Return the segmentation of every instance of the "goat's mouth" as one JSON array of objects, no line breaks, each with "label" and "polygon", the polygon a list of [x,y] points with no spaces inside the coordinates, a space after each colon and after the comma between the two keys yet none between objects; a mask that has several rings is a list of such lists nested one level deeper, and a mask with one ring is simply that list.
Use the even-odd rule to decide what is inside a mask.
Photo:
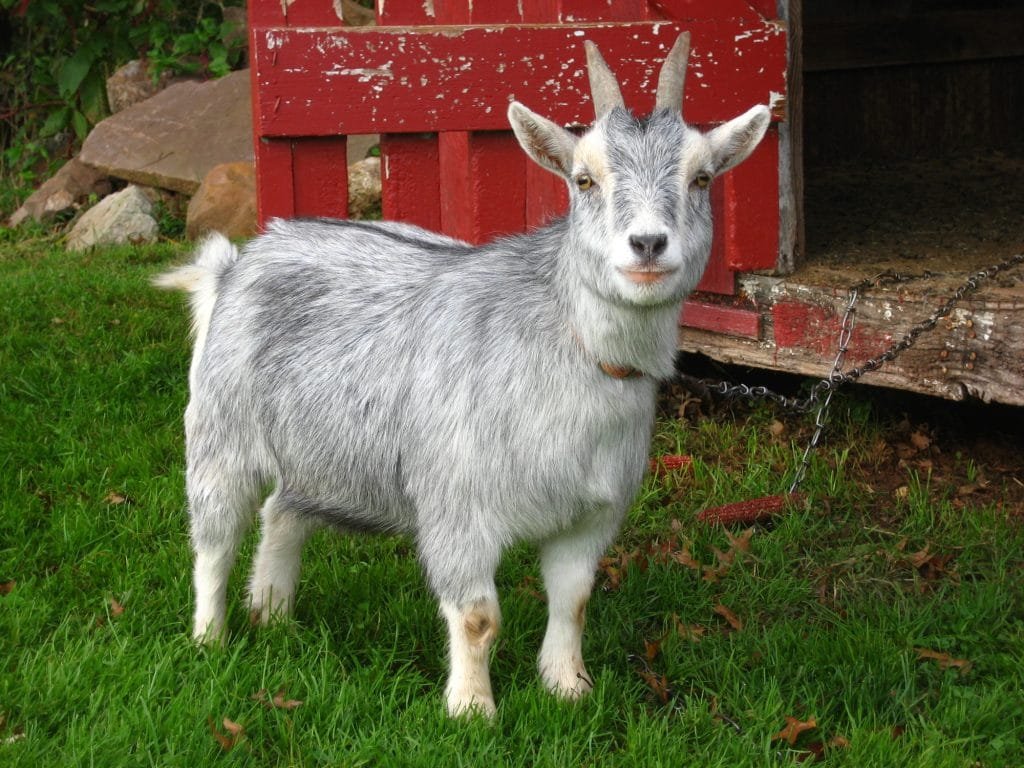
[{"label": "goat's mouth", "polygon": [[648,285],[659,283],[675,272],[675,269],[639,268],[630,269],[620,268],[619,270],[629,281],[637,284]]}]

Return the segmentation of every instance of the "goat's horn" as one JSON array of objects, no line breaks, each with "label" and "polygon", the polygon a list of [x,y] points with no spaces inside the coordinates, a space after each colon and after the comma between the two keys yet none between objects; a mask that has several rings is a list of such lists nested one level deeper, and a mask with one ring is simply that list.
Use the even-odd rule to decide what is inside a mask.
[{"label": "goat's horn", "polygon": [[665,60],[659,74],[655,109],[667,109],[681,113],[686,69],[690,48],[690,32],[683,32],[677,39]]},{"label": "goat's horn", "polygon": [[615,107],[624,107],[624,102],[618,82],[605,61],[597,47],[592,41],[588,40],[584,42],[587,58],[587,65],[592,99],[594,103],[595,115],[598,119]]}]

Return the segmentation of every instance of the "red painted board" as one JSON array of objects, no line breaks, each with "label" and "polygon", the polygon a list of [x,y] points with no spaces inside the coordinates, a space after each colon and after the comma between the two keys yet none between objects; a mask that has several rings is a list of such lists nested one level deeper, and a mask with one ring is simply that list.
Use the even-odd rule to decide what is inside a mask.
[{"label": "red painted board", "polygon": [[258,139],[255,143],[255,164],[257,183],[257,219],[261,229],[269,219],[275,217],[288,218],[295,215],[294,202],[291,139]]},{"label": "red painted board", "polygon": [[[508,101],[518,99],[562,125],[589,125],[593,119],[582,45],[583,39],[594,39],[613,67],[636,113],[652,109],[659,65],[682,28],[676,24],[640,23],[605,25],[525,25],[498,27],[311,29],[254,29],[252,57],[258,103],[254,107],[258,135],[322,135],[506,129]],[[683,114],[690,122],[713,123],[726,120],[785,91],[786,39],[784,32],[772,25],[750,26],[735,20],[687,23],[694,39]]]},{"label": "red painted board", "polygon": [[438,138],[436,134],[394,134],[381,136],[382,168],[382,214],[384,219],[409,222],[435,231],[441,230],[440,208],[438,202],[440,191],[440,172]]},{"label": "red painted board", "polygon": [[[830,356],[836,354],[841,321],[834,309],[794,300],[776,301],[771,307],[774,341],[778,349],[797,348],[810,351],[822,356]],[[892,342],[891,335],[855,325],[851,337],[847,359],[852,362],[863,362],[888,349]]]},{"label": "red painted board", "polygon": [[683,21],[695,19],[723,18],[744,19],[755,21],[764,18],[771,19],[777,17],[776,0],[651,0],[652,4],[668,19]]},{"label": "red painted board", "polygon": [[724,175],[722,180],[725,191],[724,229],[725,263],[733,270],[741,272],[775,268],[778,258],[779,244],[779,137],[774,125],[769,130],[756,150],[741,164]]},{"label": "red painted board", "polygon": [[348,218],[348,187],[346,141],[344,136],[334,137],[313,137],[294,140],[292,146],[292,158],[295,210],[296,216],[323,216],[335,218]]},{"label": "red painted board", "polygon": [[526,200],[525,223],[528,228],[535,228],[543,225],[555,218],[565,214],[568,208],[568,193],[566,180],[544,169],[532,162],[527,162],[525,167],[526,181]]},{"label": "red painted board", "polygon": [[735,336],[756,339],[760,338],[760,320],[758,312],[754,310],[701,302],[697,300],[691,299],[684,302],[680,317],[680,325]]},{"label": "red painted board", "polygon": [[476,244],[489,240],[498,235],[523,231],[525,225],[526,157],[510,132],[450,132],[439,135],[439,153],[442,172],[440,190],[441,228],[446,234]]},{"label": "red painted board", "polygon": [[725,258],[725,235],[723,231],[725,224],[725,206],[724,202],[725,188],[723,182],[719,181],[712,184],[711,193],[712,217],[714,229],[710,254],[708,264],[696,289],[697,291],[730,295],[735,292],[735,272],[729,268]]}]

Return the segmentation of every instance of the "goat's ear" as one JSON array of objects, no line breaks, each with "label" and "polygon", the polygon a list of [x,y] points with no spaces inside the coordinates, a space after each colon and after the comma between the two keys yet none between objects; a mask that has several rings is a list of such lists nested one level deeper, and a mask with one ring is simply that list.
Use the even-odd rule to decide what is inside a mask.
[{"label": "goat's ear", "polygon": [[530,157],[541,166],[563,177],[571,176],[574,149],[577,139],[573,134],[551,121],[536,114],[518,102],[512,101],[509,106],[508,119],[519,143]]},{"label": "goat's ear", "polygon": [[715,174],[726,171],[742,162],[751,154],[763,137],[770,122],[770,110],[765,106],[759,105],[752,108],[745,113],[714,129],[708,133],[707,137],[711,147]]}]

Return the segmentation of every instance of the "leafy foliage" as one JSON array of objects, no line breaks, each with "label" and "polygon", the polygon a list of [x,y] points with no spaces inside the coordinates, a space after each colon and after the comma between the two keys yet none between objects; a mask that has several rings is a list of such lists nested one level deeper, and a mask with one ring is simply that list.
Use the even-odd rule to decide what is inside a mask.
[{"label": "leafy foliage", "polygon": [[86,135],[90,127],[108,114],[104,81],[118,65],[139,57],[148,60],[154,78],[162,71],[220,77],[239,65],[244,52],[244,38],[225,17],[225,8],[241,5],[243,0],[37,0],[0,0],[7,41],[0,50],[0,175],[18,178],[27,186],[35,175]]}]

